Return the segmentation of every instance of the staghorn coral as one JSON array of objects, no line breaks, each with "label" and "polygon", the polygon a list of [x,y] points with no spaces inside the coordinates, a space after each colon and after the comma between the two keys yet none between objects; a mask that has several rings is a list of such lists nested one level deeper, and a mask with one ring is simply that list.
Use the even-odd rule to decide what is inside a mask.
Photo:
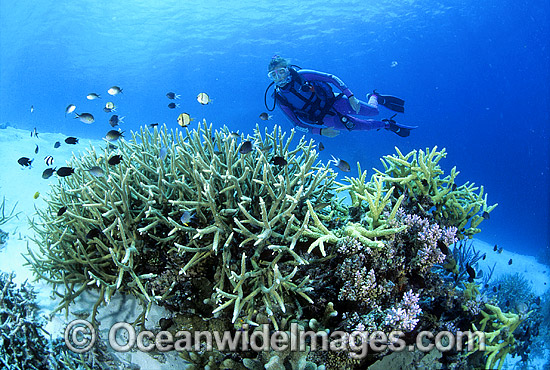
[{"label": "staghorn coral", "polygon": [[[39,221],[33,221],[32,226],[37,232],[38,251],[29,249],[28,261],[37,276],[65,290],[55,293],[63,300],[56,311],[65,308],[90,285],[100,289],[100,297],[93,309],[93,320],[100,304],[107,303],[115,292],[129,293],[139,298],[146,307],[138,322],[144,321],[147,310],[153,302],[162,304],[179,288],[176,281],[156,291],[151,288],[157,278],[168,270],[187,276],[206,274],[214,283],[210,297],[200,297],[200,301],[207,300],[214,313],[231,310],[232,323],[242,314],[250,317],[256,306],[263,306],[276,326],[275,312],[286,313],[288,304],[295,306],[299,304],[295,296],[305,302],[312,303],[307,293],[310,289],[308,276],[303,276],[299,282],[295,277],[299,267],[308,263],[298,252],[297,245],[309,239],[308,252],[316,250],[325,255],[324,244],[338,239],[325,227],[314,209],[313,204],[331,204],[334,173],[328,166],[319,166],[313,142],[302,138],[295,148],[290,148],[294,132],[288,137],[278,127],[262,136],[258,128],[253,137],[236,137],[226,128],[215,132],[205,124],[185,133],[143,129],[128,141],[120,141],[117,150],[124,160],[117,166],[107,165],[107,158],[112,155],[108,147],[99,150],[93,147],[80,157],[73,157],[71,165],[76,171],[71,177],[61,179],[48,196],[48,209],[38,211]],[[238,145],[246,140],[254,140],[252,153],[241,154]],[[288,165],[277,166],[270,163],[276,155],[286,158]],[[85,170],[98,165],[104,172],[104,176],[97,177]],[[179,221],[185,211],[194,215],[189,222]],[[67,211],[58,217],[58,209],[66,206]]]}]

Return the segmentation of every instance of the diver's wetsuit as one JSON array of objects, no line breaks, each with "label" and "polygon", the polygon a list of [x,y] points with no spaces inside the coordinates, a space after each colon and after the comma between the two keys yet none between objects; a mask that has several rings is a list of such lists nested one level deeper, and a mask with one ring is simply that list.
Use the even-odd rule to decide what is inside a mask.
[{"label": "diver's wetsuit", "polygon": [[339,130],[369,130],[387,128],[387,123],[377,120],[357,118],[353,115],[366,116],[374,116],[379,114],[377,99],[372,97],[369,104],[360,100],[360,110],[357,114],[351,106],[348,99],[353,94],[339,78],[333,75],[311,70],[302,69],[297,72],[305,82],[313,83],[317,81],[328,83],[337,87],[342,93],[341,97],[336,100],[332,107],[322,119],[322,121],[317,123],[305,114],[311,108],[302,109],[308,104],[301,99],[296,94],[301,95],[304,99],[309,100],[314,93],[310,91],[302,91],[300,83],[294,78],[287,84],[282,87],[277,88],[276,92],[277,96],[276,100],[281,109],[299,130],[316,134],[320,134],[321,129],[330,127]]}]

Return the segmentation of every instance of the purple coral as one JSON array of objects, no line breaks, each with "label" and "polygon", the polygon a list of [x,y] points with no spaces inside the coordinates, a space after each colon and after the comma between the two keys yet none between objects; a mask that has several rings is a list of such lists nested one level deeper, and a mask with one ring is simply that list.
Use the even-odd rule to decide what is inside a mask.
[{"label": "purple coral", "polygon": [[385,319],[385,324],[388,325],[397,330],[412,331],[415,327],[419,320],[417,317],[422,311],[418,303],[419,299],[419,294],[415,294],[412,290],[405,293],[401,302],[395,307],[393,307],[389,310]]}]

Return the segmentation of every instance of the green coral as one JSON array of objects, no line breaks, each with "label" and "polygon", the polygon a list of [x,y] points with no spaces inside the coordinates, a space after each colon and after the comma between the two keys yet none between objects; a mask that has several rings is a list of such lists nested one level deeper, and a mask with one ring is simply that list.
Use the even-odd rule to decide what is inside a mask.
[{"label": "green coral", "polygon": [[[337,239],[322,223],[312,204],[331,204],[335,174],[327,165],[319,165],[313,143],[302,138],[295,148],[290,147],[294,132],[288,137],[278,128],[263,134],[257,128],[253,137],[235,136],[226,128],[215,131],[205,124],[192,131],[172,131],[143,128],[128,141],[119,141],[117,152],[124,160],[117,166],[108,165],[107,160],[112,154],[109,146],[102,149],[90,148],[85,154],[73,158],[70,165],[76,169],[74,175],[61,179],[46,199],[48,206],[46,210],[38,210],[39,221],[33,221],[32,226],[36,231],[38,250],[29,250],[28,261],[37,276],[53,284],[56,294],[63,300],[56,311],[65,308],[90,285],[100,289],[100,296],[93,310],[93,320],[100,304],[107,303],[115,292],[129,293],[137,297],[148,308],[154,302],[161,304],[172,294],[176,283],[154,292],[153,282],[168,269],[187,277],[202,270],[214,268],[212,294],[207,300],[215,314],[230,310],[232,323],[243,314],[249,318],[256,307],[264,307],[276,326],[275,312],[286,314],[289,304],[296,308],[301,302],[311,302],[307,294],[311,288],[308,276],[297,277],[298,268],[308,263],[300,253],[298,246],[309,240],[309,252],[316,250],[325,255],[324,243]],[[240,154],[239,147],[246,140],[255,141],[251,153]],[[271,164],[275,156],[285,157],[287,163],[284,167]],[[105,174],[98,178],[87,169],[98,165]],[[191,212],[194,217],[184,224],[180,219],[184,212]],[[65,206],[67,211],[58,217],[58,210]],[[144,322],[146,309],[138,320]]]},{"label": "green coral", "polygon": [[405,194],[409,197],[414,198],[414,206],[417,207],[416,211],[424,214],[431,213],[432,217],[441,225],[458,227],[460,237],[471,237],[481,231],[478,227],[482,220],[499,204],[487,205],[487,196],[484,192],[483,185],[479,188],[468,182],[460,186],[456,186],[455,179],[459,173],[454,166],[449,175],[442,177],[444,172],[439,165],[439,161],[447,156],[446,150],[437,151],[437,145],[433,149],[419,150],[414,150],[404,155],[396,148],[397,155],[388,155],[383,157],[382,161],[385,171],[375,170],[377,175],[381,176],[388,189],[395,185],[398,194]]},{"label": "green coral", "polygon": [[474,344],[474,351],[467,353],[470,355],[481,350],[487,352],[486,369],[501,369],[504,363],[506,357],[513,349],[515,345],[515,340],[513,333],[522,322],[529,316],[531,312],[525,314],[503,313],[499,307],[489,304],[485,304],[487,311],[482,311],[483,318],[479,323],[479,330],[474,323],[472,327],[475,332],[482,331],[485,338],[485,348],[480,348],[479,336],[475,335],[468,344]]}]

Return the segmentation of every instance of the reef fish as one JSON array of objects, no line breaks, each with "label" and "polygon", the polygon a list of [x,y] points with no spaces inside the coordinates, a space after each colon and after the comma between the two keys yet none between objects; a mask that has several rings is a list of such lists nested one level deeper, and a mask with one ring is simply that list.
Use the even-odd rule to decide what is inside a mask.
[{"label": "reef fish", "polygon": [[112,115],[109,120],[109,124],[113,127],[117,126],[119,123],[123,123],[123,119],[126,117],[120,117],[120,119],[118,115]]},{"label": "reef fish", "polygon": [[70,167],[60,167],[56,172],[59,177],[65,177],[69,176],[74,173],[74,169]]},{"label": "reef fish", "polygon": [[55,172],[55,168],[47,168],[47,169],[43,171],[42,177],[43,179],[47,179],[51,177]]},{"label": "reef fish", "polygon": [[77,107],[73,104],[70,104],[66,107],[65,112],[65,117],[68,114],[72,113],[76,108]]},{"label": "reef fish", "polygon": [[485,210],[482,214],[482,217],[487,220],[491,219],[490,218],[490,216],[488,212],[486,211]]},{"label": "reef fish", "polygon": [[62,215],[67,211],[67,207],[65,206],[64,206],[60,208],[57,213],[57,216],[61,216]]},{"label": "reef fish", "polygon": [[38,191],[36,192],[35,193],[33,197],[35,199],[36,199],[40,196],[40,192]]},{"label": "reef fish", "polygon": [[272,159],[273,164],[274,164],[278,166],[283,166],[287,165],[288,161],[287,163],[286,159],[280,156],[277,156]]},{"label": "reef fish", "polygon": [[324,144],[321,142],[320,141],[318,147],[319,151],[323,151],[325,148]]},{"label": "reef fish", "polygon": [[89,100],[94,100],[100,98],[100,95],[99,95],[95,93],[91,93],[86,96],[86,98]]},{"label": "reef fish", "polygon": [[22,157],[18,159],[18,162],[21,166],[26,167],[31,167],[32,161],[35,159],[30,159],[26,157]]},{"label": "reef fish", "polygon": [[74,145],[78,143],[78,138],[74,137],[67,137],[64,141],[68,144]]},{"label": "reef fish", "polygon": [[179,99],[180,97],[180,95],[176,94],[173,92],[168,92],[166,95],[167,98],[170,99]]},{"label": "reef fish", "polygon": [[244,141],[239,148],[239,153],[244,154],[250,153],[252,150],[252,142],[250,141]]},{"label": "reef fish", "polygon": [[62,144],[58,141],[54,144],[54,148],[56,148],[56,149],[60,147],[61,145]]},{"label": "reef fish", "polygon": [[45,163],[47,166],[51,166],[54,162],[54,158],[53,157],[49,155],[44,158]]},{"label": "reef fish", "polygon": [[268,114],[269,113],[263,112],[259,115],[259,117],[260,119],[265,121],[270,120],[271,120],[273,116]]},{"label": "reef fish", "polygon": [[341,159],[337,158],[336,159],[334,156],[332,158],[334,159],[330,160],[329,159],[329,163],[333,162],[335,166],[344,172],[350,172],[350,164],[345,161]]},{"label": "reef fish", "polygon": [[171,102],[173,103],[169,103],[168,105],[168,108],[173,109],[177,108],[178,106],[179,108],[179,104],[178,104]]},{"label": "reef fish", "polygon": [[180,219],[180,220],[183,225],[188,226],[188,223],[190,223],[195,215],[193,212],[189,211],[184,211]]},{"label": "reef fish", "polygon": [[212,101],[208,95],[207,93],[202,92],[197,95],[197,100],[200,104],[205,105],[206,105],[212,102]]},{"label": "reef fish", "polygon": [[193,117],[192,119],[188,113],[182,113],[178,116],[177,120],[178,124],[182,127],[187,127],[194,119]]},{"label": "reef fish", "polygon": [[36,155],[39,151],[39,147],[40,146],[36,145],[35,152]]},{"label": "reef fish", "polygon": [[75,119],[78,118],[81,122],[89,124],[93,123],[95,120],[94,116],[92,114],[88,113],[83,113],[81,114],[75,113],[76,115]]},{"label": "reef fish", "polygon": [[104,176],[104,172],[100,167],[96,166],[93,166],[87,170],[89,173],[96,177],[102,177]]},{"label": "reef fish", "polygon": [[109,131],[108,131],[105,138],[109,141],[115,141],[119,139],[121,137],[123,137],[123,132],[122,132],[115,130],[111,130]]},{"label": "reef fish", "polygon": [[116,165],[120,163],[122,159],[122,156],[120,155],[114,155],[108,159],[108,164],[111,165]]},{"label": "reef fish", "polygon": [[114,95],[112,96],[122,93],[122,88],[121,88],[117,86],[113,86],[109,88],[107,92],[109,93],[107,94]]}]

